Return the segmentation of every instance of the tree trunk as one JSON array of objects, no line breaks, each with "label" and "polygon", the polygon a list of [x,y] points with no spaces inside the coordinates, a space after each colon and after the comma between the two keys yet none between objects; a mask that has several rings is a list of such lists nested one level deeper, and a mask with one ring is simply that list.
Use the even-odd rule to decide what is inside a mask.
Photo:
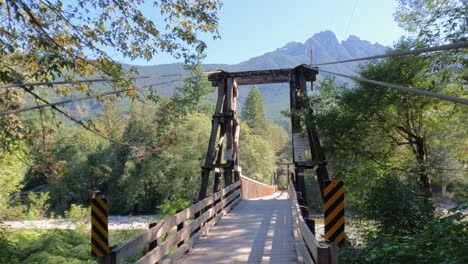
[{"label": "tree trunk", "polygon": [[419,191],[423,192],[430,196],[431,194],[431,188],[428,170],[427,161],[427,150],[426,141],[424,137],[418,137],[415,139],[416,149],[416,158],[418,162],[419,166]]},{"label": "tree trunk", "polygon": [[442,183],[441,190],[441,195],[442,197],[446,197],[447,193],[447,188],[448,184],[446,183]]}]

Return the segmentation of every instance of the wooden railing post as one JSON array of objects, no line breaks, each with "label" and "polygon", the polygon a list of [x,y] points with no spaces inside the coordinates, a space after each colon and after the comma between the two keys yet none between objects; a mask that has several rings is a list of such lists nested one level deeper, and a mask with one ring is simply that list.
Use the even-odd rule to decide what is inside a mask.
[{"label": "wooden railing post", "polygon": [[[155,240],[149,243],[149,246],[148,251],[150,251],[158,246],[158,239],[155,239]],[[149,224],[149,229],[150,229],[155,226],[156,226],[158,222],[153,222]]]},{"label": "wooden railing post", "polygon": [[338,262],[338,253],[339,247],[337,245],[333,244],[331,244],[330,247],[330,263],[333,264],[337,264]]},{"label": "wooden railing post", "polygon": [[[148,252],[154,249],[158,246],[159,242],[159,238],[149,243]],[[149,224],[149,229],[150,229],[156,226],[158,222],[156,221]],[[159,262],[156,262],[156,264],[160,264],[161,262],[157,261]]]},{"label": "wooden railing post", "polygon": [[313,234],[314,236],[316,235],[315,228],[315,220],[311,218],[307,218],[309,217],[305,218],[304,219],[306,224]]},{"label": "wooden railing post", "polygon": [[308,208],[306,206],[300,205],[299,206],[303,219],[304,218],[308,217],[309,211],[308,213]]},{"label": "wooden railing post", "polygon": [[[184,227],[184,221],[183,221],[177,225],[177,231],[179,231],[183,229]],[[180,241],[177,245],[177,247],[181,247],[184,243],[184,240]]]},{"label": "wooden railing post", "polygon": [[317,263],[320,264],[331,264],[330,257],[331,256],[330,251],[330,247],[318,247],[317,250]]}]

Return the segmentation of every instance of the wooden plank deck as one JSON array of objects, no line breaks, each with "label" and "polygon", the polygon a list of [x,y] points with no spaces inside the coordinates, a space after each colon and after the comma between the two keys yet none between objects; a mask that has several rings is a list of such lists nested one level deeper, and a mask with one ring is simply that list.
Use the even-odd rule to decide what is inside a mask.
[{"label": "wooden plank deck", "polygon": [[280,191],[271,196],[249,200],[243,200],[227,215],[223,217],[219,223],[211,229],[209,234],[198,241],[194,246],[191,252],[185,254],[177,263],[279,263],[298,263],[293,232],[293,221],[290,204],[286,191]]}]

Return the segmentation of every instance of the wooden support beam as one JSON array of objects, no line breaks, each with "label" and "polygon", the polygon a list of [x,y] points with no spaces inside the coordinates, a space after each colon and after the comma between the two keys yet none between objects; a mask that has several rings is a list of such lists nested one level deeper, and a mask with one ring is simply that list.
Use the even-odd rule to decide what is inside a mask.
[{"label": "wooden support beam", "polygon": [[[222,152],[223,147],[223,143],[226,129],[224,124],[221,124],[220,135],[220,141],[216,151],[217,151],[216,165],[215,166],[216,168],[220,168],[223,158],[223,150]],[[221,170],[217,170],[219,171],[215,171],[215,176],[214,180],[213,193],[218,192],[220,189],[220,184],[222,172]]]},{"label": "wooden support beam", "polygon": [[[322,149],[317,130],[315,125],[313,122],[314,119],[313,114],[313,110],[310,108],[308,108],[306,114],[306,125],[311,154],[313,160],[321,162],[317,164],[316,173],[319,184],[321,194],[324,199],[323,191],[324,187],[324,182],[330,180],[326,166],[326,158],[325,154]],[[300,80],[301,90],[306,91],[306,79],[302,77]],[[303,72],[305,69],[300,69],[297,71]],[[311,83],[311,88],[313,87],[313,83]]]},{"label": "wooden support beam", "polygon": [[[302,136],[303,133],[301,123],[301,113],[303,101],[302,96],[304,96],[302,92],[302,88],[300,85],[300,79],[303,77],[295,71],[290,78],[290,100],[291,118],[293,138],[293,160],[295,164],[305,161],[303,154],[299,154],[305,150],[305,143]],[[305,188],[304,171],[304,167],[295,166],[295,183],[297,187],[298,192],[301,192],[305,198]],[[306,199],[301,200],[301,205],[306,205]]]},{"label": "wooden support beam", "polygon": [[208,148],[205,163],[201,173],[201,182],[198,200],[201,200],[205,198],[207,193],[209,178],[210,170],[209,166],[213,165],[214,160],[217,156],[215,152],[215,145],[217,137],[219,124],[220,124],[220,117],[216,115],[221,113],[224,104],[225,98],[225,86],[226,86],[224,82],[219,82],[218,87],[218,94],[217,103],[215,109],[215,114],[212,120],[212,126]]},{"label": "wooden support beam", "polygon": [[234,115],[233,108],[233,102],[235,82],[233,78],[226,78],[226,87],[225,91],[226,99],[224,113],[231,113],[231,115],[224,118],[224,123],[226,127],[226,147],[225,151],[224,158],[229,166],[224,170],[225,187],[231,184],[233,180],[234,152],[233,147],[234,140],[233,137],[233,119]]},{"label": "wooden support beam", "polygon": [[[234,79],[233,84],[233,97],[232,102],[233,124],[233,152],[234,166],[235,168],[239,168],[239,147],[240,127],[240,123],[238,117],[237,109],[238,87],[236,79]],[[234,170],[234,181],[236,181],[240,180],[241,172],[238,170]]]},{"label": "wooden support beam", "polygon": [[268,84],[277,83],[288,83],[290,74],[297,69],[303,69],[305,77],[307,81],[315,81],[316,76],[318,72],[317,68],[312,67],[308,65],[301,65],[295,68],[282,69],[264,70],[247,71],[237,72],[232,72],[220,71],[214,72],[208,75],[208,79],[212,82],[213,86],[217,86],[219,82],[220,82],[226,78],[236,78],[238,85]]},{"label": "wooden support beam", "polygon": [[232,128],[233,126],[232,122],[232,107],[233,91],[234,81],[232,78],[228,78],[226,82],[227,83],[225,93],[226,91],[226,102],[225,113],[230,113],[231,115],[231,116],[226,116],[224,120],[225,121],[226,129],[226,143],[225,160],[233,160],[233,132]]}]

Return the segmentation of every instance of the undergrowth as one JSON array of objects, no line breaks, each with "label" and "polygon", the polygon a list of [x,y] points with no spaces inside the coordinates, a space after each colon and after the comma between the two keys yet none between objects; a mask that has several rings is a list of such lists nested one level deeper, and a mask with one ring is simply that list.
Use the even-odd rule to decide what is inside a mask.
[{"label": "undergrowth", "polygon": [[[90,249],[90,235],[89,231],[63,230],[46,230],[16,229],[12,230],[0,229],[0,263],[16,264],[17,263],[57,264],[68,263],[76,264],[97,263],[96,259],[91,256]],[[120,231],[110,231],[110,245],[116,245],[121,244],[140,234],[143,230],[124,230]]]},{"label": "undergrowth", "polygon": [[0,229],[0,263],[52,263],[96,263],[90,253],[90,242],[89,235],[85,233],[68,230],[50,230],[46,231],[26,230],[10,230]]},{"label": "undergrowth", "polygon": [[468,256],[465,251],[468,247],[468,217],[459,210],[467,209],[466,204],[454,209],[451,215],[440,217],[419,231],[409,235],[404,235],[392,232],[369,232],[365,238],[366,242],[364,245],[346,245],[340,251],[340,263],[383,263],[387,264],[394,263],[468,263]]}]

